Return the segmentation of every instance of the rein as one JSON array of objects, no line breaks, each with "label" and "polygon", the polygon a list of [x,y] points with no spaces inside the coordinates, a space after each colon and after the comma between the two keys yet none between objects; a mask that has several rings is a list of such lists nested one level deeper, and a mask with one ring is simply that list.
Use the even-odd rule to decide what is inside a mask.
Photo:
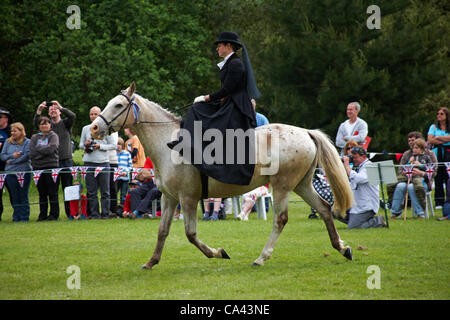
[{"label": "rein", "polygon": [[[111,123],[115,121],[119,117],[126,111],[127,113],[125,118],[119,130],[118,131],[122,130],[124,127],[129,115],[132,105],[134,109],[135,124],[166,124],[175,122],[178,120],[162,121],[142,121],[138,120],[140,110],[140,106],[134,102],[134,95],[131,99],[126,95],[120,92],[120,95],[126,98],[128,102],[128,105],[112,119],[109,121],[102,115],[97,116],[104,121],[108,128],[109,133],[111,134]],[[181,110],[193,105],[193,103],[190,103],[183,106],[175,108],[174,112]]]}]

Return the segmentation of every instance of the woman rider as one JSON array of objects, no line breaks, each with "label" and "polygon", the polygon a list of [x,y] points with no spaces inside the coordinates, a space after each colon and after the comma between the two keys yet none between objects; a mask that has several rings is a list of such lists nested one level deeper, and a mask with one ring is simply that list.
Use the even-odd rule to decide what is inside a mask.
[{"label": "woman rider", "polygon": [[[219,39],[213,44],[217,45],[216,51],[224,60],[218,64],[220,71],[221,88],[213,93],[195,98],[194,103],[181,123],[180,136],[179,140],[168,143],[169,148],[178,151],[205,175],[225,183],[243,185],[248,185],[253,175],[254,167],[254,129],[256,125],[255,112],[252,106],[251,98],[257,98],[261,96],[257,88],[245,46],[239,42],[237,33],[225,31],[220,33]],[[205,131],[212,128],[220,131],[222,140],[213,135],[213,138],[203,138]],[[243,131],[235,131],[233,136],[227,136],[226,129],[242,129]],[[236,138],[240,133],[245,132],[248,138],[244,139]],[[239,58],[236,52],[242,47],[243,61]],[[244,148],[240,148],[237,144],[245,142]],[[210,158],[204,157],[207,152],[212,153]],[[245,155],[239,154],[240,150],[244,150]],[[210,146],[205,152],[205,147]]]}]

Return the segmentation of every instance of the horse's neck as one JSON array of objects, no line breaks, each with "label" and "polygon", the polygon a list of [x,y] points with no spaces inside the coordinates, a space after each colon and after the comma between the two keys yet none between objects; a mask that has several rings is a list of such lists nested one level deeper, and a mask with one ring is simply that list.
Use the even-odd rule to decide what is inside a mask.
[{"label": "horse's neck", "polygon": [[175,132],[180,126],[178,121],[174,121],[174,117],[159,106],[151,105],[151,103],[141,98],[136,101],[141,107],[139,119],[142,123],[135,124],[133,128],[145,150],[146,156],[149,156],[157,169],[161,170],[171,161],[170,156],[170,150],[167,145],[167,143],[175,139],[174,134]]}]

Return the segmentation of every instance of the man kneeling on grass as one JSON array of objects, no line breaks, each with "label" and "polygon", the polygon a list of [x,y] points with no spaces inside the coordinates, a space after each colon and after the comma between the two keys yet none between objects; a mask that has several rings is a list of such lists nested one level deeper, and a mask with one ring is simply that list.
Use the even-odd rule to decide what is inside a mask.
[{"label": "man kneeling on grass", "polygon": [[386,227],[386,223],[382,215],[376,216],[379,209],[379,185],[373,185],[369,184],[366,168],[366,165],[372,163],[367,157],[367,153],[365,149],[361,147],[353,147],[351,151],[353,158],[353,168],[350,168],[349,163],[349,158],[346,156],[343,157],[344,161],[344,166],[349,177],[350,183],[354,196],[355,204],[349,211],[348,229],[365,228]]}]

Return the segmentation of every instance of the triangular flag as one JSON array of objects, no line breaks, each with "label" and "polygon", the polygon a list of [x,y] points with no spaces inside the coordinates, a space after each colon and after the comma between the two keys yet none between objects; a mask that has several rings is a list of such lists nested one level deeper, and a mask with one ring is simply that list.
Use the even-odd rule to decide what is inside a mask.
[{"label": "triangular flag", "polygon": [[134,180],[137,175],[142,169],[143,168],[133,168],[132,171],[132,180]]},{"label": "triangular flag", "polygon": [[39,170],[37,171],[33,171],[33,178],[36,185],[37,185],[40,177],[43,171],[44,170]]},{"label": "triangular flag", "polygon": [[118,177],[120,177],[122,173],[123,169],[121,168],[116,168],[115,166],[114,170],[114,174],[113,181],[116,181]]},{"label": "triangular flag", "polygon": [[94,177],[98,177],[96,176],[105,168],[103,167],[96,167],[94,174]]},{"label": "triangular flag", "polygon": [[25,172],[17,172],[16,174],[17,180],[22,188],[23,188],[24,184],[24,178]]},{"label": "triangular flag", "polygon": [[4,189],[3,188],[7,174],[0,174],[0,189]]},{"label": "triangular flag", "polygon": [[77,179],[78,169],[78,167],[71,167],[71,172],[73,179]]},{"label": "triangular flag", "polygon": [[396,153],[395,155],[397,163],[399,160],[400,162],[400,160],[403,155],[402,153]]},{"label": "triangular flag", "polygon": [[62,169],[63,168],[55,168],[57,169],[52,169],[52,178],[55,184],[57,181],[57,180],[59,173]]},{"label": "triangular flag", "polygon": [[450,162],[446,162],[445,164],[446,168],[446,170],[449,174],[450,172]]},{"label": "triangular flag", "polygon": [[426,169],[425,171],[427,175],[429,181],[433,180],[432,179],[432,176],[434,172],[436,165],[437,164],[432,163],[431,164],[427,164],[425,165]]},{"label": "triangular flag", "polygon": [[409,180],[413,177],[412,176],[413,165],[404,165],[402,166],[403,172],[403,173],[407,176]]},{"label": "triangular flag", "polygon": [[85,180],[88,168],[89,167],[80,167],[80,171],[82,179]]}]

